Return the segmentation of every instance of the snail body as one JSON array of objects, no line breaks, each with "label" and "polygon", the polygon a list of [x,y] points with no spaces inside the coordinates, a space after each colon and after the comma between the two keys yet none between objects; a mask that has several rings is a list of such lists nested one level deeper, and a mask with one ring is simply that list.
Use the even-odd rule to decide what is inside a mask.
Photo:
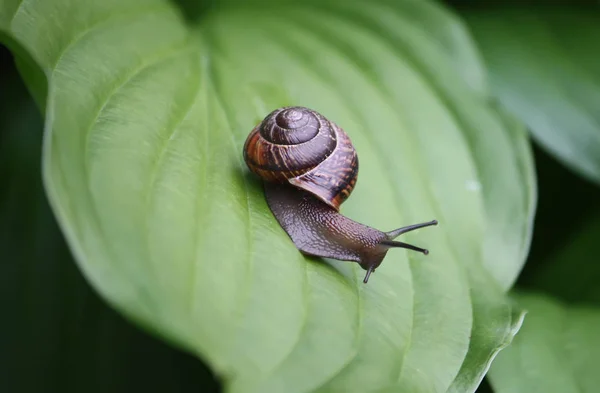
[{"label": "snail body", "polygon": [[282,227],[299,250],[307,255],[357,262],[367,272],[363,281],[367,283],[370,276],[381,263],[390,248],[404,248],[428,254],[428,250],[394,240],[397,236],[415,229],[438,224],[434,221],[402,227],[387,233],[349,219],[339,213],[340,206],[350,195],[356,184],[358,172],[358,157],[349,137],[344,130],[317,112],[304,107],[282,107],[270,113],[250,133],[244,146],[244,159],[249,169],[263,180],[267,204]]}]

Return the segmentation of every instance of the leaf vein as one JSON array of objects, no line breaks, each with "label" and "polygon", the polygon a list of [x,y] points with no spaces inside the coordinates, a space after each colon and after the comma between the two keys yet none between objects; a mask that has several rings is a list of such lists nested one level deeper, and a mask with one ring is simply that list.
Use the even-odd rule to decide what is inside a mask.
[{"label": "leaf vein", "polygon": [[117,13],[112,13],[105,17],[95,21],[77,34],[64,46],[57,56],[55,62],[50,68],[54,70],[60,63],[63,57],[71,50],[84,40],[84,38],[98,28],[116,21],[120,21],[123,22],[129,19],[133,19],[136,17],[143,17],[153,13],[166,13],[171,10],[169,6],[162,5],[147,8],[142,10],[140,9],[135,9],[128,11],[124,11]]},{"label": "leaf vein", "polygon": [[137,76],[150,69],[179,55],[184,54],[191,49],[187,39],[182,44],[172,47],[165,51],[161,51],[157,54],[149,61],[142,62],[121,78],[104,98],[88,126],[83,135],[84,139],[84,156],[86,157],[85,164],[85,169],[88,177],[90,173],[89,150],[90,141],[93,130],[101,115],[107,107],[112,98],[119,90],[123,88]]},{"label": "leaf vein", "polygon": [[11,30],[12,30],[13,26],[12,26],[14,21],[19,13],[22,11],[23,7],[27,0],[20,0],[20,1],[12,16],[10,20],[10,23],[8,24]]},{"label": "leaf vein", "polygon": [[[225,115],[225,119],[228,125],[227,130],[228,138],[235,150],[236,147],[235,139],[231,126],[230,115],[223,99],[220,95],[218,90],[216,74],[212,61],[213,56],[208,57],[213,49],[208,40],[205,40],[207,48],[206,67],[208,75],[207,79],[211,84],[215,100]],[[254,238],[253,227],[254,227],[251,208],[251,201],[248,183],[245,177],[242,177],[244,196],[247,225],[247,245],[248,249],[247,256],[248,273],[252,272],[254,268],[254,248],[252,239]],[[237,332],[239,331],[243,322],[243,312],[241,312],[243,305],[247,303],[250,297],[251,280],[252,274],[247,274],[248,279],[246,280],[245,289],[246,300],[240,299],[239,310],[239,317],[238,326],[232,329],[232,336],[235,337]],[[236,162],[242,172],[244,167],[239,157],[236,154]],[[232,343],[236,340],[228,340]]]},{"label": "leaf vein", "polygon": [[[176,137],[181,125],[188,117],[196,101],[200,88],[200,79],[198,76],[198,80],[187,102],[183,105],[184,109],[175,120],[173,124],[168,126],[171,130],[169,134],[162,142],[157,153],[157,158],[155,164],[152,168],[149,178],[148,187],[146,193],[147,197],[146,204],[146,235],[148,251],[151,243],[150,236],[150,212],[156,189],[156,184],[159,172],[164,164],[164,159],[169,145]],[[152,253],[149,252],[148,260],[152,261]],[[195,262],[191,265],[194,266]]]}]

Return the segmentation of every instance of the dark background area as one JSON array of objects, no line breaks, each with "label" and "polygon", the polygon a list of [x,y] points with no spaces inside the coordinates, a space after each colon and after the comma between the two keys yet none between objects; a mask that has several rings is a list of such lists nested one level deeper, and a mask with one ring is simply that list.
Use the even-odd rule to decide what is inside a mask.
[{"label": "dark background area", "polygon": [[[220,392],[220,387],[208,369],[191,355],[175,350],[131,324],[105,304],[87,284],[72,258],[50,210],[42,187],[40,158],[41,152],[43,119],[15,69],[12,56],[5,47],[0,46],[0,307],[4,311],[0,326],[0,392],[128,392],[135,388],[149,392]],[[530,256],[517,283],[517,288],[529,288],[532,277],[548,257],[563,247],[571,235],[584,225],[588,217],[600,209],[600,189],[570,171],[534,144],[535,163],[538,180],[538,204]],[[459,12],[465,8],[526,3],[522,1],[501,1],[455,0],[447,3]],[[579,7],[598,7],[595,1],[565,1],[553,1]],[[549,3],[538,0],[525,2],[543,8]],[[478,392],[491,392],[489,386],[484,382]]]}]

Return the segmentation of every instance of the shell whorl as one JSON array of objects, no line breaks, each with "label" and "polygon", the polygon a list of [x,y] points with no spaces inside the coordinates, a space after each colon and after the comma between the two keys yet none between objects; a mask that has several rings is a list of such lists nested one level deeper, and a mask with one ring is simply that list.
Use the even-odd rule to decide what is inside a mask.
[{"label": "shell whorl", "polygon": [[280,183],[287,182],[301,189],[308,191],[338,211],[339,206],[347,199],[355,186],[358,172],[358,159],[354,148],[347,134],[339,127],[317,112],[304,107],[293,106],[280,108],[267,115],[262,122],[255,127],[248,137],[244,146],[244,158],[250,170],[266,181]]}]

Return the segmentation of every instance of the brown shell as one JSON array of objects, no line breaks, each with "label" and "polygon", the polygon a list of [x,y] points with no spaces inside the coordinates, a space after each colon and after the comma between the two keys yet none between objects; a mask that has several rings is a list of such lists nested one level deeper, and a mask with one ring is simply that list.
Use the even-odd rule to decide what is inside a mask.
[{"label": "brown shell", "polygon": [[339,127],[317,112],[304,107],[295,106],[280,108],[267,115],[264,120],[251,131],[244,145],[244,159],[250,170],[266,181],[276,183],[288,183],[307,191],[337,210],[350,195],[356,183],[358,172],[358,160],[356,152],[347,134]]}]

